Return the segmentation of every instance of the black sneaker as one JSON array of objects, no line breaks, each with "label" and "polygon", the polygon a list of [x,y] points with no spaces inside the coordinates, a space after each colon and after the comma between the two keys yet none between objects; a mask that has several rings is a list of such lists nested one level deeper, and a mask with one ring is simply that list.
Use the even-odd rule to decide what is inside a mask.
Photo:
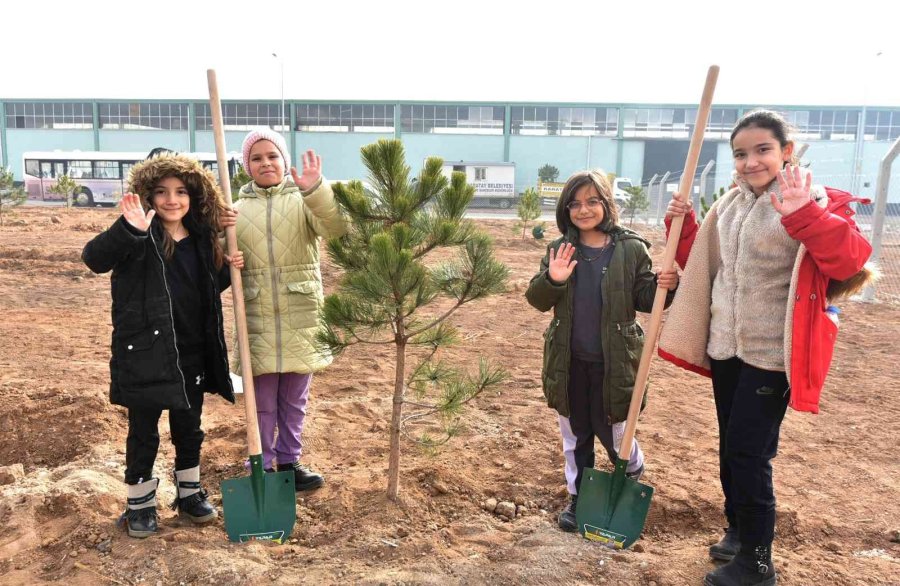
[{"label": "black sneaker", "polygon": [[570,495],[570,499],[568,503],[558,516],[558,524],[559,528],[566,532],[576,532],[578,528],[576,520],[577,494],[575,495]]},{"label": "black sneaker", "polygon": [[276,468],[278,472],[294,470],[295,479],[295,489],[297,492],[313,490],[322,486],[325,481],[323,476],[317,473],[312,471],[307,467],[297,462],[290,464],[277,464]]},{"label": "black sneaker", "polygon": [[171,508],[177,509],[180,515],[186,515],[194,524],[204,524],[212,521],[217,518],[217,510],[207,501],[208,493],[203,489],[198,490],[200,491],[183,498],[177,498]]},{"label": "black sneaker", "polygon": [[138,509],[127,509],[122,515],[119,520],[120,524],[124,523],[127,529],[127,533],[130,537],[143,539],[152,536],[158,532],[158,517],[157,510],[155,506]]},{"label": "black sneaker", "polygon": [[730,526],[725,529],[725,534],[720,541],[709,548],[710,557],[717,560],[726,561],[731,561],[740,549],[740,539],[737,527]]}]

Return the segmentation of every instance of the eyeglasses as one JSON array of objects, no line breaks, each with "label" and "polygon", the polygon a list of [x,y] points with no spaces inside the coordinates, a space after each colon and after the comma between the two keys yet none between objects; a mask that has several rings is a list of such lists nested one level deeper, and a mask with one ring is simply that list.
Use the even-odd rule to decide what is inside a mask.
[{"label": "eyeglasses", "polygon": [[601,200],[596,198],[590,198],[584,203],[577,201],[572,201],[566,205],[567,209],[574,212],[579,211],[585,204],[588,209],[595,209],[601,206],[602,204]]}]

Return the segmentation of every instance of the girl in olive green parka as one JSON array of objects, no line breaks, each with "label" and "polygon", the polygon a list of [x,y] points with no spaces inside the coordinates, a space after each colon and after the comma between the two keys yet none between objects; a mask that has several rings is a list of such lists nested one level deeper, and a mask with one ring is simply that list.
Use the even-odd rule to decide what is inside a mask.
[{"label": "girl in olive green parka", "polygon": [[[649,243],[634,232],[618,226],[618,215],[610,184],[603,172],[583,170],[569,178],[559,199],[556,215],[559,230],[564,235],[550,244],[539,271],[531,280],[526,296],[530,304],[541,311],[553,310],[553,317],[545,334],[542,382],[548,405],[557,410],[565,460],[565,470],[570,500],[557,521],[562,530],[574,532],[578,488],[584,468],[594,466],[594,437],[598,438],[614,464],[621,439],[643,344],[643,332],[634,312],[651,310],[657,285],[670,290],[666,303],[670,302],[679,279],[675,270],[654,274],[648,252]],[[636,440],[625,474],[635,480],[643,473],[644,454]]]}]

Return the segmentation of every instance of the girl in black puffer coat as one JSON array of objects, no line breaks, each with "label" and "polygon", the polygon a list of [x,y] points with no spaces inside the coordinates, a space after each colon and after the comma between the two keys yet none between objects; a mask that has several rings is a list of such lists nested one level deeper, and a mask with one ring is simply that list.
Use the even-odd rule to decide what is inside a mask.
[{"label": "girl in black puffer coat", "polygon": [[119,204],[123,214],[111,227],[86,244],[81,258],[96,273],[112,272],[112,341],[110,401],[128,408],[129,430],[127,439],[125,481],[128,486],[127,508],[122,518],[131,537],[148,537],[157,531],[156,490],[160,481],[152,475],[159,444],[158,423],[162,410],[168,409],[171,437],[176,450],[175,471],[177,498],[174,507],[198,524],[212,521],[217,515],[200,486],[200,448],[205,434],[200,427],[204,392],[215,392],[233,403],[234,396],[229,375],[220,294],[230,283],[226,260],[239,269],[244,265],[242,256],[225,257],[217,236],[220,227],[234,223],[211,172],[189,157],[164,152],[134,166],[129,180],[132,193],[126,193]]}]

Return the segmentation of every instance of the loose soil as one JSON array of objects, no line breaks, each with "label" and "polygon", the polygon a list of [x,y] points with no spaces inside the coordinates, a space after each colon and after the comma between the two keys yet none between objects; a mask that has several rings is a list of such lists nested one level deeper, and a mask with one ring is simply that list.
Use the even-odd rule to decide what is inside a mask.
[{"label": "loose soil", "polygon": [[[450,319],[462,334],[459,344],[445,352],[448,359],[471,368],[482,355],[506,367],[508,380],[474,400],[458,436],[433,454],[404,441],[399,503],[385,498],[393,357],[389,347],[354,347],[315,377],[304,439],[304,461],[327,477],[325,488],[298,498],[296,529],[286,545],[228,543],[221,521],[196,529],[161,507],[160,535],[143,541],[128,538],[115,523],[124,506],[123,468],[126,412],[108,403],[110,299],[108,275],[93,275],[79,259],[84,243],[115,220],[116,211],[24,207],[5,214],[0,233],[0,542],[0,584],[433,584],[587,584],[666,585],[699,584],[714,564],[706,554],[724,524],[718,474],[715,414],[709,381],[656,359],[652,368],[650,401],[637,431],[648,458],[644,481],[657,489],[642,538],[631,551],[613,552],[556,528],[556,515],[566,501],[560,440],[555,412],[546,407],[540,387],[542,335],[550,317],[530,308],[522,295],[544,252],[544,244],[513,233],[512,220],[482,220],[477,223],[495,238],[496,254],[510,268],[509,292],[466,305]],[[900,409],[896,370],[900,308],[894,304],[843,303],[841,334],[818,416],[788,412],[774,466],[778,516],[774,559],[783,585],[900,584],[900,468],[897,463]],[[218,506],[220,480],[243,475],[245,448],[243,401],[235,406],[209,395],[204,412],[203,482]],[[162,502],[172,501],[171,467],[174,457],[164,414],[160,427],[163,439],[156,467]],[[481,507],[488,498],[520,503],[524,512],[506,521]],[[661,257],[663,238],[658,230],[637,226],[653,243],[654,260]],[[333,289],[339,272],[326,261],[322,266],[327,289]],[[230,324],[230,293],[224,294]]]}]

